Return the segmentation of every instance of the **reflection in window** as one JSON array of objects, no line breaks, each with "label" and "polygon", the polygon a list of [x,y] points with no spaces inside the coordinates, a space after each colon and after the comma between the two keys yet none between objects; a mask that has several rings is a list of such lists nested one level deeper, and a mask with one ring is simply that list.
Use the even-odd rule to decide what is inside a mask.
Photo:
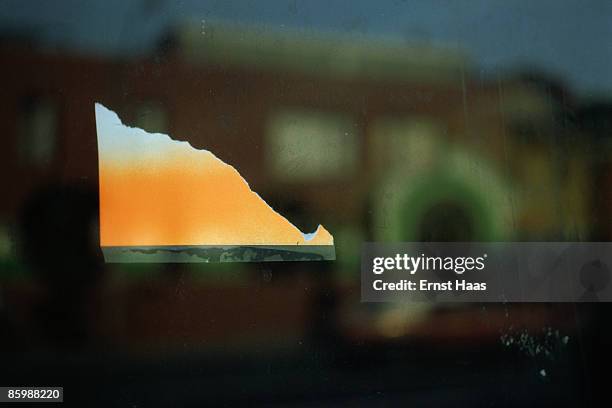
[{"label": "reflection in window", "polygon": [[4,224],[5,223],[0,223],[0,263],[11,256],[12,256],[13,250],[13,243],[9,231],[8,225]]},{"label": "reflection in window", "polygon": [[326,180],[332,178],[343,178],[352,175],[358,164],[359,140],[355,124],[348,115],[309,111],[283,111],[274,115],[269,123],[267,137],[269,157],[267,161],[271,172],[277,179],[298,181],[311,180]]},{"label": "reflection in window", "polygon": [[31,97],[26,100],[22,107],[19,122],[19,138],[18,147],[20,156],[24,162],[39,165],[47,164],[52,160],[55,153],[57,140],[58,114],[58,107],[56,101],[50,98]]},{"label": "reflection in window", "polygon": [[146,102],[138,105],[135,110],[135,121],[134,125],[151,133],[168,133],[168,114],[162,103],[156,102]]},{"label": "reflection in window", "polygon": [[444,129],[442,124],[423,118],[386,118],[374,121],[371,131],[371,145],[370,154],[375,168],[384,171],[398,170],[403,172],[407,170],[422,171],[432,166],[439,149],[444,148],[440,144]]}]

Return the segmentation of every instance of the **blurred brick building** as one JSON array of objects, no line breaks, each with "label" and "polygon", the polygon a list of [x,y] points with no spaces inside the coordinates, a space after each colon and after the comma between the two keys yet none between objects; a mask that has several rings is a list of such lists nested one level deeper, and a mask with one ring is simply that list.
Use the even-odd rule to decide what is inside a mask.
[{"label": "blurred brick building", "polygon": [[[301,33],[271,33],[262,29],[217,26],[209,27],[182,26],[167,35],[154,55],[129,59],[67,54],[5,45],[1,50],[5,79],[0,117],[6,133],[0,156],[2,185],[9,189],[0,205],[3,241],[9,241],[10,221],[36,189],[52,183],[82,183],[97,189],[97,160],[94,102],[100,102],[117,113],[126,123],[155,132],[164,132],[200,148],[206,148],[237,169],[263,198],[305,231],[320,223],[328,226],[336,238],[338,257],[333,273],[352,296],[357,295],[359,251],[362,240],[587,240],[592,232],[593,187],[584,139],[589,134],[571,119],[572,99],[551,82],[522,78],[479,78],[464,55],[456,51],[397,43],[314,36]],[[207,296],[190,295],[175,305],[162,295],[141,317],[169,307],[166,324],[162,317],[150,322],[153,334],[166,331],[191,337],[218,335],[220,339],[231,334],[202,326],[197,320],[185,322],[182,331],[173,326],[171,309],[197,308],[189,302],[209,298],[209,309],[222,289],[201,289]],[[233,287],[228,289],[232,298],[251,297],[273,326],[303,328],[306,317],[305,304],[308,295],[282,287],[277,294],[284,293],[286,325],[265,311],[277,310],[262,297],[256,299]],[[8,258],[13,253],[8,242],[1,255]],[[142,327],[135,336],[148,332]]]}]

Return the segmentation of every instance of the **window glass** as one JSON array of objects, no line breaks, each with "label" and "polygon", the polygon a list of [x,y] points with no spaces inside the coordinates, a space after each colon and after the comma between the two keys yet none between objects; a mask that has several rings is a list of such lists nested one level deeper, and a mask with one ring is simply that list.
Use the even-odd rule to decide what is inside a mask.
[{"label": "window glass", "polygon": [[269,155],[268,167],[271,173],[275,178],[288,181],[318,181],[344,179],[353,175],[358,164],[359,146],[359,139],[356,125],[349,115],[316,111],[283,111],[275,113],[270,120],[267,132]]},{"label": "window glass", "polygon": [[39,166],[43,166],[49,164],[56,152],[58,117],[58,107],[56,102],[52,98],[37,97],[28,98],[23,104],[20,114],[20,127],[19,148],[21,157],[25,162]]}]

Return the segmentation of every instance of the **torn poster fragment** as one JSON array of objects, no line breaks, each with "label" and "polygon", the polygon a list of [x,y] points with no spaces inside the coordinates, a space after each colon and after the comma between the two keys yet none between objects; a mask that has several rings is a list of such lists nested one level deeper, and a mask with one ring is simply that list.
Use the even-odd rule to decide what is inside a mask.
[{"label": "torn poster fragment", "polygon": [[98,147],[100,207],[100,243],[106,262],[245,262],[307,260],[335,260],[334,240],[332,236],[321,224],[313,233],[304,233],[268,205],[249,185],[236,169],[218,158],[211,151],[193,148],[188,142],[174,140],[170,136],[124,125],[116,113],[96,102],[95,111]]}]

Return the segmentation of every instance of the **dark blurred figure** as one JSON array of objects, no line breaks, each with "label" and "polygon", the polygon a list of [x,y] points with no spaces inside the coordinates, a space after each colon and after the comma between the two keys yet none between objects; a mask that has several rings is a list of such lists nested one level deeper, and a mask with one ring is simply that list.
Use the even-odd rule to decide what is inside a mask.
[{"label": "dark blurred figure", "polygon": [[[608,99],[592,101],[580,107],[576,115],[579,128],[584,136],[588,138],[591,148],[590,154],[591,176],[594,191],[591,212],[593,218],[591,240],[603,242],[612,241],[612,102]],[[609,397],[608,371],[612,363],[612,354],[609,346],[612,335],[612,328],[610,324],[610,316],[612,312],[612,304],[608,302],[597,302],[593,298],[591,303],[582,303],[577,306],[577,315],[582,341],[585,381],[592,395],[592,400],[588,406],[601,406],[598,401],[606,401]],[[597,269],[590,268],[588,272],[594,275],[582,284],[588,287],[593,278],[600,285],[608,282],[610,265],[598,265]]]},{"label": "dark blurred figure", "polygon": [[20,219],[20,228],[21,250],[24,261],[42,287],[42,294],[35,308],[31,323],[35,336],[41,343],[34,346],[72,350],[81,348],[91,344],[95,336],[97,289],[101,283],[103,268],[103,260],[98,243],[97,226],[98,200],[97,195],[89,187],[81,185],[56,185],[39,191],[31,196],[23,207]]}]

